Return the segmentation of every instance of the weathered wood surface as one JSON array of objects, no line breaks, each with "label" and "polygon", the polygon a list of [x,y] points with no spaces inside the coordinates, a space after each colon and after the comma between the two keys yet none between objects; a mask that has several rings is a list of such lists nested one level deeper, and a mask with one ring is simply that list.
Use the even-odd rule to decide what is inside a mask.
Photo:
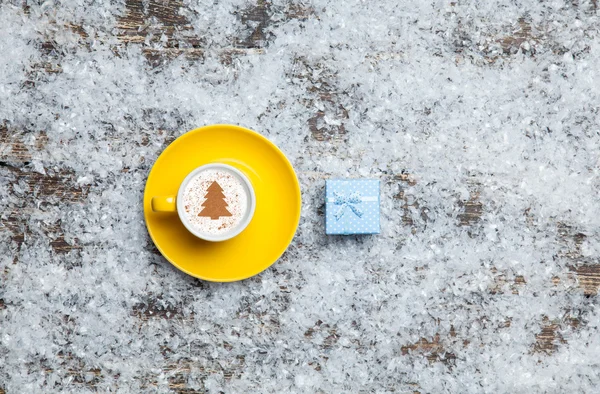
[{"label": "weathered wood surface", "polygon": [[[89,187],[78,185],[72,172],[61,168],[60,163],[45,167],[41,173],[32,162],[32,153],[44,150],[47,138],[43,130],[15,130],[0,124],[0,176],[9,180],[14,194],[22,202],[0,216],[0,231],[8,233],[17,250],[27,237],[35,236],[44,238],[55,254],[72,253],[82,248],[78,239],[66,239],[60,223],[41,223],[30,219],[34,215],[43,215],[43,209],[59,203],[84,204]],[[118,23],[116,34],[123,46],[162,41],[163,49],[142,48],[150,64],[157,65],[181,55],[192,61],[202,59],[204,53],[203,38],[195,36],[186,16],[184,2],[175,0],[159,1],[151,0],[146,4],[140,0],[127,0],[125,13]],[[261,0],[240,12],[238,18],[250,27],[248,35],[233,39],[230,47],[222,51],[221,59],[224,64],[230,63],[235,56],[247,53],[260,53],[269,39],[268,27],[276,22],[272,17],[274,10],[269,2]],[[600,265],[582,262],[579,248],[586,236],[566,225],[557,222],[559,241],[565,244],[565,255],[573,262],[565,276],[572,276],[574,292],[579,286],[587,297],[595,297],[600,287]],[[338,94],[330,83],[334,76],[324,71],[312,83],[316,99],[330,104],[337,108],[338,124],[323,124],[323,111],[317,111],[306,125],[315,141],[345,141],[345,124],[349,112],[339,103]],[[415,220],[427,222],[427,208],[423,202],[408,198],[404,190],[417,184],[419,174],[400,173],[381,176],[383,182],[397,185],[398,191],[393,197],[402,211],[402,224],[416,231]],[[456,339],[456,332],[452,331],[447,335],[436,334],[433,338],[422,338],[401,348],[402,355],[415,354],[421,355],[431,363],[451,363],[457,358],[454,353],[445,349],[449,345],[467,346],[469,341]],[[201,393],[186,387],[187,376],[192,369],[207,375],[220,371],[228,380],[240,373],[235,367],[225,369],[217,363],[211,367],[196,365],[191,360],[183,360],[175,364],[166,364],[163,369],[168,378],[171,391],[181,393]],[[551,353],[568,342],[560,333],[563,329],[577,330],[580,322],[576,316],[567,316],[561,321],[545,320],[542,331],[535,333],[536,341],[531,352]],[[133,308],[131,315],[138,317],[141,323],[154,319],[187,319],[176,305],[167,304],[150,295],[148,299]],[[475,179],[469,200],[459,201],[456,226],[475,227],[487,209],[479,200],[480,193]],[[519,30],[498,40],[503,49],[501,54],[490,54],[486,61],[493,62],[518,50],[524,41],[539,39],[531,34],[531,27],[525,20],[519,20]],[[496,284],[488,290],[493,294],[507,292],[517,295],[529,279],[520,275],[510,278],[504,273],[492,270]],[[68,368],[65,373],[73,377],[73,382],[93,389],[104,377],[99,369],[81,365],[77,368]],[[323,348],[332,347],[337,341],[336,328],[319,321],[304,334],[308,339],[318,334],[324,337]],[[282,12],[287,19],[307,19],[315,12],[311,9],[291,5]],[[310,65],[300,60],[299,77],[314,79]],[[39,72],[54,73],[62,72],[59,66],[48,63],[39,66]],[[82,36],[81,44],[85,45],[86,32],[78,25],[71,29]],[[61,358],[73,365],[73,355],[61,354]],[[156,385],[155,379],[143,378],[145,386]],[[0,310],[12,307],[0,299]],[[311,366],[319,372],[321,365],[316,361]],[[556,287],[561,281],[557,278],[548,287]],[[49,53],[54,47],[49,41],[45,46]],[[373,54],[374,60],[379,56],[396,56],[393,54]],[[264,324],[278,326],[278,321],[274,320]],[[238,367],[244,365],[244,358],[240,356]],[[456,52],[464,50],[458,43]],[[0,381],[0,394],[4,392]],[[509,320],[503,324],[510,326]]]}]

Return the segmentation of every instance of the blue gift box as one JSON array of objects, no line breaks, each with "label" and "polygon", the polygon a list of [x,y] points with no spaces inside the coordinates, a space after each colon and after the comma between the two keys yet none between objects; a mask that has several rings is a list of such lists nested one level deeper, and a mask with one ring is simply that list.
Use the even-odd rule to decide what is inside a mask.
[{"label": "blue gift box", "polygon": [[380,231],[380,215],[379,180],[373,179],[341,179],[337,180],[326,180],[326,234],[378,234]]}]

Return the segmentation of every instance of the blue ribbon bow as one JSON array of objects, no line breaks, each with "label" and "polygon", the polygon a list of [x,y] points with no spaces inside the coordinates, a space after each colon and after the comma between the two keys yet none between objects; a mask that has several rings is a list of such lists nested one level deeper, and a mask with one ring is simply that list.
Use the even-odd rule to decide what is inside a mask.
[{"label": "blue ribbon bow", "polygon": [[363,212],[360,208],[355,205],[361,203],[361,194],[358,192],[354,192],[347,196],[341,193],[334,192],[334,205],[341,205],[334,215],[337,221],[343,216],[345,211],[346,207],[350,208],[354,214],[360,218],[363,214]]}]

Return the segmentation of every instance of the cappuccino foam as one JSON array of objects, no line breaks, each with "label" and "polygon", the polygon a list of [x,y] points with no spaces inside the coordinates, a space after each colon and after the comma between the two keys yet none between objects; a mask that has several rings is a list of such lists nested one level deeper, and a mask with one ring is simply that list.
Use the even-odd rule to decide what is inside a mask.
[{"label": "cappuccino foam", "polygon": [[233,229],[239,225],[248,208],[248,196],[244,185],[237,175],[225,170],[208,169],[195,175],[186,185],[183,196],[184,209],[188,223],[197,231],[212,235],[220,235]]}]

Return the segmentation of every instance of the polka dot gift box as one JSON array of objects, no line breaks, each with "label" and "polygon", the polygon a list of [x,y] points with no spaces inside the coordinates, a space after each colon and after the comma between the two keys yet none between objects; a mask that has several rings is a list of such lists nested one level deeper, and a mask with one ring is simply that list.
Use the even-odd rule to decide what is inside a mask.
[{"label": "polka dot gift box", "polygon": [[355,234],[378,234],[380,231],[380,221],[379,180],[373,179],[340,179],[338,180],[326,180],[326,234],[340,234],[344,235]]}]

